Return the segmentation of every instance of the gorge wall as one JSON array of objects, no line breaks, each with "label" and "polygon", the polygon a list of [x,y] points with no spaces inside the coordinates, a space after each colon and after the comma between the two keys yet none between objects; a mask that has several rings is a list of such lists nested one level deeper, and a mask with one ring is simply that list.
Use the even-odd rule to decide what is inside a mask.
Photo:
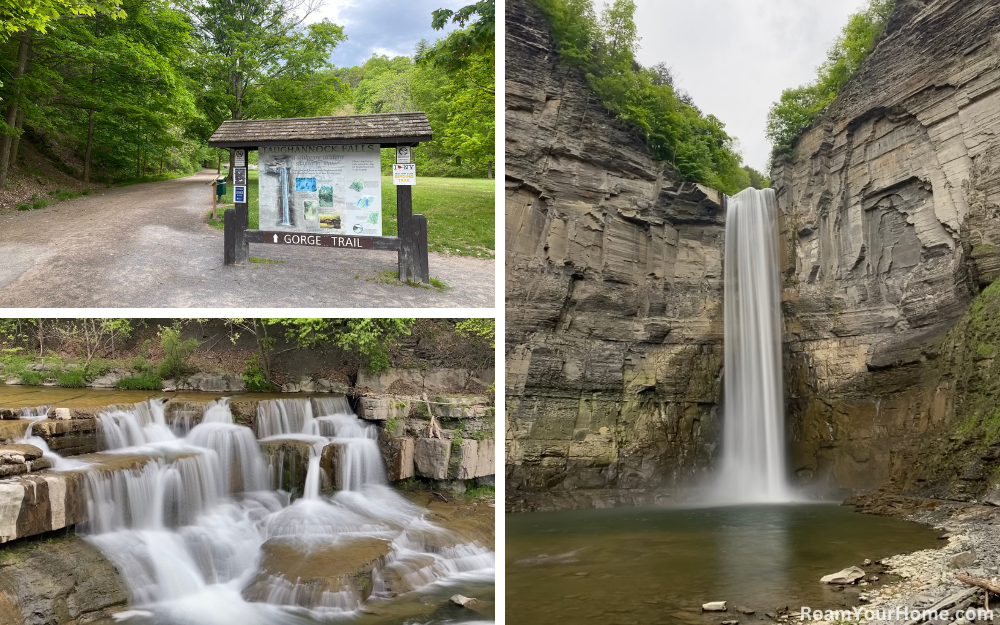
[{"label": "gorge wall", "polygon": [[683,181],[669,165],[655,160],[637,132],[616,121],[589,89],[581,72],[561,64],[545,18],[526,0],[510,0],[506,6],[506,439],[507,506],[514,510],[633,501],[654,490],[678,484],[710,464],[716,445],[716,425],[722,364],[722,265],[724,234],[723,196],[714,190]]},{"label": "gorge wall", "polygon": [[[900,0],[877,47],[833,103],[771,172],[780,210],[786,406],[792,478],[823,493],[884,492],[1000,503],[1000,326],[1000,281],[987,288],[1000,274],[1000,4],[986,0]],[[723,196],[682,180],[669,166],[654,160],[638,135],[607,112],[579,72],[560,63],[544,17],[526,0],[511,0],[506,6],[507,507],[511,510],[633,502],[670,494],[712,465],[718,439],[722,360]]]},{"label": "gorge wall", "polygon": [[[1000,5],[986,0],[899,0],[884,35],[865,63],[818,122],[801,137],[791,157],[776,164],[772,175],[779,199],[784,272],[783,301],[787,403],[794,470],[802,482],[839,490],[857,491],[882,487],[897,491],[963,497],[983,491],[987,482],[964,479],[968,464],[946,448],[955,424],[984,409],[983,396],[993,355],[969,304],[997,276],[1000,265],[1000,31]],[[968,450],[983,446],[970,440]]]}]

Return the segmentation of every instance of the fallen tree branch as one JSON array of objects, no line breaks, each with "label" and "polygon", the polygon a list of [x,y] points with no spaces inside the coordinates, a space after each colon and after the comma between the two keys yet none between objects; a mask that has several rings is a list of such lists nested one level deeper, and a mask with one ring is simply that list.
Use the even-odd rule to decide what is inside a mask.
[{"label": "fallen tree branch", "polygon": [[979,587],[974,587],[954,594],[949,596],[928,608],[920,609],[920,613],[918,617],[908,621],[903,625],[914,625],[925,622],[929,616],[945,609],[949,609],[958,604],[972,597],[979,592]]},{"label": "fallen tree branch", "polygon": [[1000,584],[988,579],[973,577],[965,573],[956,573],[955,578],[968,585],[979,587],[995,594],[1000,594]]}]

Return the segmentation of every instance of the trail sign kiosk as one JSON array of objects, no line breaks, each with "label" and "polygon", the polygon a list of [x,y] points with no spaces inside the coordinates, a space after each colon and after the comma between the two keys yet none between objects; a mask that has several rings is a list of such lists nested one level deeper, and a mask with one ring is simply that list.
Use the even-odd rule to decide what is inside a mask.
[{"label": "trail sign kiosk", "polygon": [[[410,148],[433,137],[425,113],[388,114],[232,121],[224,122],[209,139],[209,147],[235,149],[234,183],[235,207],[224,213],[224,264],[245,264],[249,258],[249,243],[280,244],[393,251],[398,253],[399,279],[429,283],[426,217],[412,213],[412,182],[395,185],[397,200],[397,236],[382,236],[381,148],[396,148],[398,162],[415,172]],[[259,230],[250,230],[247,185],[248,154],[253,150],[258,150]]]}]

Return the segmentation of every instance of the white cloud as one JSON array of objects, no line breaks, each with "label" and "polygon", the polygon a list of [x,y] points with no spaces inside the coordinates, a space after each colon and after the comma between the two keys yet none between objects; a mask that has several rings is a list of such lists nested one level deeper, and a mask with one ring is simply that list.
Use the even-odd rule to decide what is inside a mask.
[{"label": "white cloud", "polygon": [[689,92],[700,109],[715,115],[725,123],[728,132],[739,139],[745,162],[761,171],[765,169],[770,149],[764,134],[768,109],[779,97],[783,89],[809,82],[850,15],[867,3],[860,0],[637,0],[636,22],[641,39],[638,60],[646,67],[663,61],[672,68],[679,87]]}]

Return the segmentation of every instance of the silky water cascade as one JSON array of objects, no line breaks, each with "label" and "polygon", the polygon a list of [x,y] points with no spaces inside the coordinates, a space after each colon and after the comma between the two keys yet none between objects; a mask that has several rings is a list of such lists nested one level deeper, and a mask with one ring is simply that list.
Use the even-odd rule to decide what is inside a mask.
[{"label": "silky water cascade", "polygon": [[781,342],[780,294],[777,245],[776,200],[773,189],[748,189],[728,198],[724,266],[724,379],[722,458],[713,498],[728,503],[771,503],[788,501],[794,498],[786,477]]},{"label": "silky water cascade", "polygon": [[[155,399],[99,414],[102,452],[88,456],[89,463],[69,461],[58,468],[83,472],[88,521],[77,529],[116,565],[129,589],[131,610],[114,615],[116,621],[140,624],[199,625],[318,623],[355,617],[371,618],[372,611],[416,590],[467,583],[492,583],[495,573],[493,546],[475,543],[425,519],[427,512],[389,487],[375,426],[357,417],[344,397],[263,400],[258,403],[256,429],[235,423],[226,398],[209,403],[200,419],[187,416],[167,422],[163,401]],[[283,457],[266,458],[260,447],[269,441],[295,441],[310,451],[304,489],[295,501],[281,480]],[[334,476],[321,470],[320,457],[326,447],[333,446]],[[360,575],[345,562],[370,561],[370,575]],[[373,622],[405,622],[392,619]]]}]

